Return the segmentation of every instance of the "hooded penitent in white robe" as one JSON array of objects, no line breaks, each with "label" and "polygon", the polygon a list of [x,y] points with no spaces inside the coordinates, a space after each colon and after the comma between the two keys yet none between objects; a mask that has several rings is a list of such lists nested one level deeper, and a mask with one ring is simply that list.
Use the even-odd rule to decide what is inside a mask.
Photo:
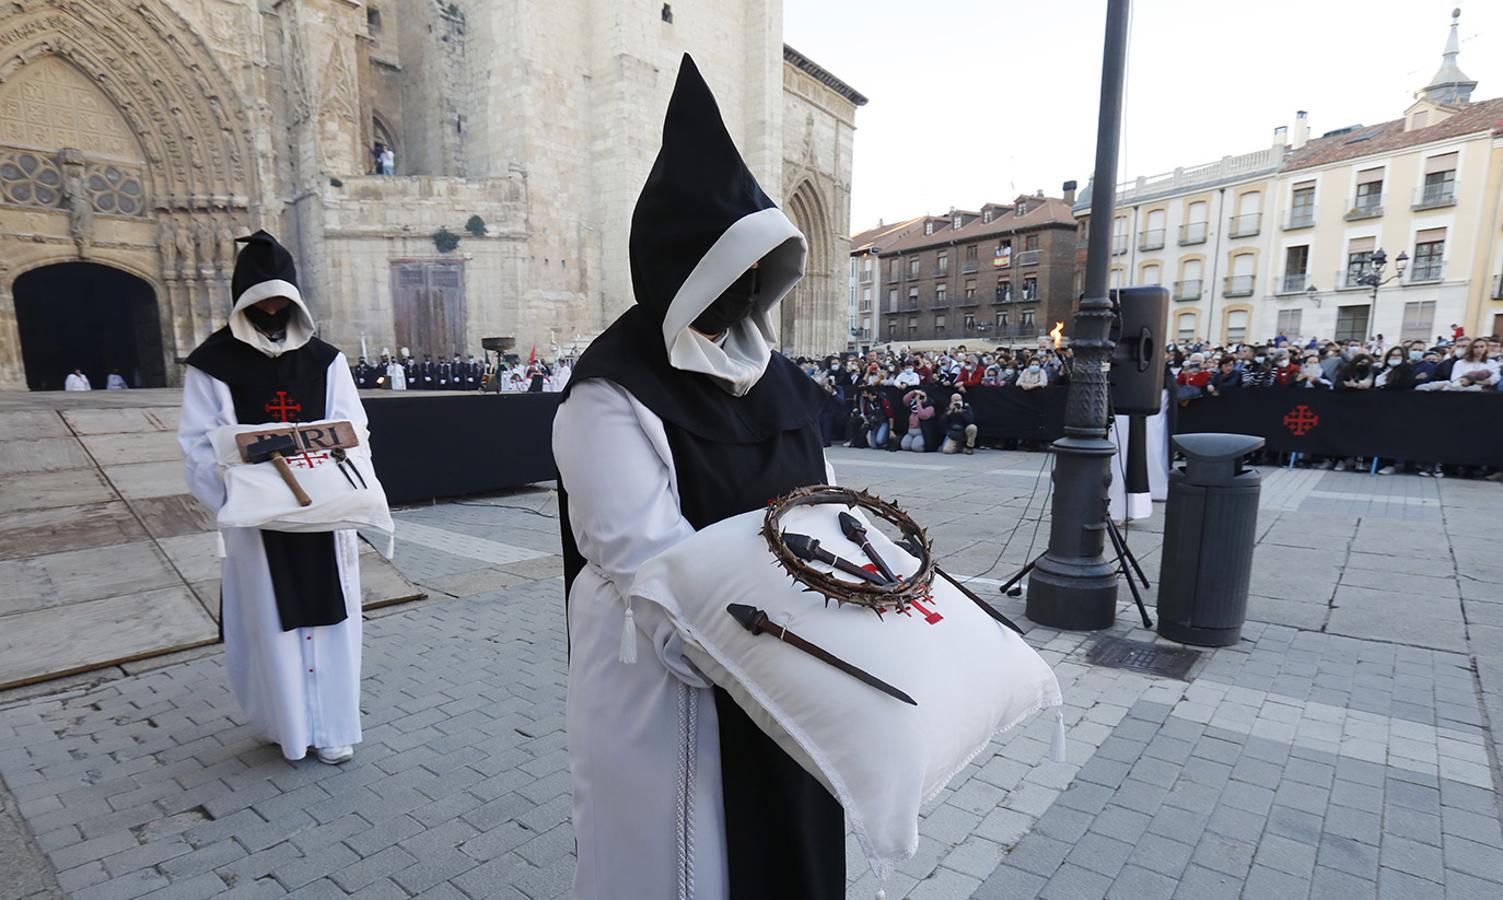
[{"label": "hooded penitent in white robe", "polygon": [[405,371],[402,365],[394,361],[389,363],[386,369],[386,373],[390,389],[404,391],[407,389],[407,384]]},{"label": "hooded penitent in white robe", "polygon": [[[553,448],[564,503],[566,571],[578,545],[567,601],[570,654],[566,719],[578,859],[574,889],[579,900],[723,900],[732,894],[719,715],[712,685],[680,654],[679,638],[660,612],[637,603],[629,618],[626,597],[640,565],[693,533],[669,426],[619,375],[643,342],[662,342],[641,356],[655,355],[662,378],[706,376],[712,397],[742,398],[767,374],[778,385],[794,385],[792,364],[771,354],[771,311],[802,276],[806,245],[801,234],[770,201],[735,218],[723,234],[704,237],[707,253],[680,266],[681,283],[648,285],[656,273],[643,268],[637,245],[651,246],[646,199],[664,166],[680,93],[707,92],[686,56],[665,127],[665,147],[633,220],[633,269],[637,306],[580,358],[554,421]],[[760,260],[761,279],[755,310],[715,341],[688,327],[729,285]],[[844,894],[842,830],[837,806],[828,845],[833,844],[840,892]],[[812,457],[823,479],[830,480],[815,436]],[[618,363],[600,363],[600,343]],[[624,644],[635,646],[635,662],[625,662]],[[742,783],[766,772],[741,772]],[[805,402],[788,392],[787,406]],[[618,330],[633,337],[611,342]]]},{"label": "hooded penitent in white robe", "polygon": [[[257,529],[223,529],[221,607],[227,671],[232,691],[261,737],[278,744],[287,760],[303,759],[309,749],[351,746],[361,741],[359,698],[362,620],[357,535],[350,530],[334,532],[333,543],[345,616],[339,623],[283,631],[261,535]],[[225,485],[208,436],[213,428],[239,423],[230,384],[191,365],[185,367],[183,400],[178,435],[190,492],[215,512],[225,503]],[[302,347],[313,339],[313,321],[292,283],[244,291],[231,314],[229,333],[271,357]],[[365,434],[367,420],[345,357],[335,352],[325,371],[324,418],[350,420],[357,434]],[[272,341],[251,326],[242,311],[258,299],[285,295],[293,301],[293,313],[283,341]]]}]

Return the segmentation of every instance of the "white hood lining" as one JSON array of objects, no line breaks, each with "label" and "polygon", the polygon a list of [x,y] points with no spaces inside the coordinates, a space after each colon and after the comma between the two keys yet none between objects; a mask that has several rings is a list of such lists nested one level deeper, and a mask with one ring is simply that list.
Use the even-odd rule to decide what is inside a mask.
[{"label": "white hood lining", "polygon": [[[232,335],[268,356],[275,357],[287,351],[298,349],[309,341],[315,333],[315,324],[296,285],[281,279],[273,279],[252,285],[237,298],[229,318],[229,325]],[[282,296],[290,300],[293,308],[283,340],[273,341],[253,325],[244,314],[244,310],[261,300]]]},{"label": "white hood lining", "polygon": [[[780,209],[770,208],[744,216],[727,229],[693,269],[671,301],[662,329],[670,364],[679,369],[709,375],[735,396],[744,395],[761,377],[766,368],[775,336],[769,314],[803,277],[807,247],[804,237]],[[749,317],[731,328],[721,340],[712,340],[688,327],[725,289],[760,259],[760,296],[757,308]]]}]

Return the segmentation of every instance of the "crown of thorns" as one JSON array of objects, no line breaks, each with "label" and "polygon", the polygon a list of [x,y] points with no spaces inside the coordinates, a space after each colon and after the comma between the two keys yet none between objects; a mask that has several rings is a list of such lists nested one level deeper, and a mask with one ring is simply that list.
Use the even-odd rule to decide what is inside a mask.
[{"label": "crown of thorns", "polygon": [[[887,610],[902,612],[915,600],[923,600],[928,596],[934,572],[932,545],[925,532],[911,517],[896,505],[864,491],[828,485],[817,485],[797,489],[771,502],[766,510],[762,533],[777,564],[809,591],[842,605],[849,603],[871,608],[880,615]],[[815,567],[792,552],[784,540],[781,519],[795,507],[835,504],[864,509],[901,531],[899,545],[920,560],[919,568],[910,576],[888,585],[849,581]]]}]

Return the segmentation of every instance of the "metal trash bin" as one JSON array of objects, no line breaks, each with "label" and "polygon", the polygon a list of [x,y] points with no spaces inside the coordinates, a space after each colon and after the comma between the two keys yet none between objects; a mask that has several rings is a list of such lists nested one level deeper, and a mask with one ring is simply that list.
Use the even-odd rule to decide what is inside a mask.
[{"label": "metal trash bin", "polygon": [[1265,445],[1262,437],[1234,434],[1203,433],[1173,436],[1173,444],[1187,462],[1170,473],[1157,604],[1159,633],[1173,641],[1204,646],[1227,646],[1237,643],[1245,620],[1261,483],[1261,474],[1242,465],[1246,456]]}]

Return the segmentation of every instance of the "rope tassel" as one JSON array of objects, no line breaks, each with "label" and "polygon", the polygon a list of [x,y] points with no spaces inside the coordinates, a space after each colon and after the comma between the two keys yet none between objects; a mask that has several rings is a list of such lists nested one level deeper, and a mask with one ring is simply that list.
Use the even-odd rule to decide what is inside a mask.
[{"label": "rope tassel", "polygon": [[628,599],[621,633],[618,660],[624,664],[635,664],[637,660],[637,637],[635,629],[633,613],[630,600]]},{"label": "rope tassel", "polygon": [[1056,728],[1053,739],[1051,751],[1051,759],[1058,764],[1066,761],[1066,737],[1062,709],[1056,712]]}]

